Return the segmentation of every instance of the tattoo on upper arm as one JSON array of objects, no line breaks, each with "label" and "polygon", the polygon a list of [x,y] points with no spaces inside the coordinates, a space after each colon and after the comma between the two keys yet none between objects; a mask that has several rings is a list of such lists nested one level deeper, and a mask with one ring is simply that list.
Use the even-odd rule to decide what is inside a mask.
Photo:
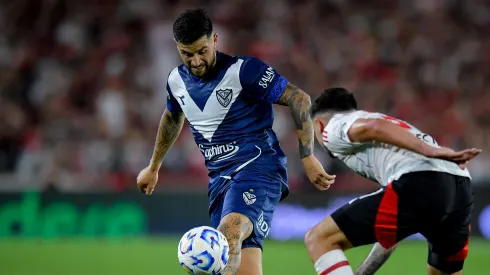
[{"label": "tattoo on upper arm", "polygon": [[299,148],[301,159],[312,154],[314,141],[313,124],[310,115],[311,100],[309,96],[300,89],[289,83],[286,88],[283,94],[278,101],[277,104],[285,106],[289,106],[295,123],[299,140]]},{"label": "tattoo on upper arm", "polygon": [[172,113],[167,110],[166,109],[161,118],[159,127],[155,143],[152,161],[153,162],[161,163],[166,153],[169,149],[174,143],[178,137],[180,133],[183,126],[185,117],[183,112]]},{"label": "tattoo on upper arm", "polygon": [[226,275],[236,275],[239,270],[241,262],[241,247],[243,240],[251,234],[253,230],[253,225],[249,218],[241,214],[235,213],[231,213],[224,217],[217,229],[226,237],[229,245],[229,259],[227,264],[224,270],[219,274]]}]

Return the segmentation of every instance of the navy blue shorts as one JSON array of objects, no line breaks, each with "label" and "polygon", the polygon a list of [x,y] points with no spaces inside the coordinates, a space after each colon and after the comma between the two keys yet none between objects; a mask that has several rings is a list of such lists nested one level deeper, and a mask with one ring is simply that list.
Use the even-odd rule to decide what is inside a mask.
[{"label": "navy blue shorts", "polygon": [[264,170],[264,166],[252,165],[237,173],[227,184],[228,188],[212,200],[210,210],[211,223],[212,227],[217,228],[220,223],[221,219],[230,213],[239,213],[248,217],[254,225],[254,230],[250,236],[242,242],[242,248],[255,247],[263,249],[262,242],[267,236],[270,230],[270,226],[275,208],[281,199],[284,188],[285,180],[287,184],[287,176],[285,167],[278,166],[271,169]]}]

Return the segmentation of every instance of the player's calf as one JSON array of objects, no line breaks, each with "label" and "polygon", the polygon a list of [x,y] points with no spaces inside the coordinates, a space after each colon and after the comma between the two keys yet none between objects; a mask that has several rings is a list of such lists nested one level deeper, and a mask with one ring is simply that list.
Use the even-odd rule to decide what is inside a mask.
[{"label": "player's calf", "polygon": [[328,217],[320,223],[308,231],[305,237],[305,243],[310,257],[314,264],[317,273],[321,275],[352,275],[354,274],[343,252],[343,251],[352,247],[352,245],[331,217]]},{"label": "player's calf", "polygon": [[369,255],[361,264],[355,272],[355,275],[370,275],[375,274],[388,259],[396,248],[396,246],[386,249],[379,244],[380,243],[375,243]]},{"label": "player's calf", "polygon": [[241,261],[241,257],[242,241],[248,238],[253,231],[253,224],[248,217],[242,214],[238,213],[230,213],[221,219],[220,224],[217,229],[226,237],[229,245],[229,259],[227,264],[225,268],[221,273],[223,275],[237,275],[240,268]]}]

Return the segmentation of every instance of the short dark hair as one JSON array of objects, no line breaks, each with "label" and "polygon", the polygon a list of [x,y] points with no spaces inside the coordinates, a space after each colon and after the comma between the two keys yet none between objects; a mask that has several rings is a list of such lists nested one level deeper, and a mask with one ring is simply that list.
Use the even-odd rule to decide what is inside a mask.
[{"label": "short dark hair", "polygon": [[325,89],[323,93],[318,97],[314,101],[311,108],[311,116],[313,117],[320,113],[332,111],[336,112],[340,112],[352,110],[357,110],[357,102],[353,94],[344,88],[335,87],[331,88]]},{"label": "short dark hair", "polygon": [[213,31],[213,26],[211,21],[209,17],[204,9],[195,9],[193,10],[187,10],[180,14],[173,24],[173,31],[174,37],[176,41],[185,44],[190,44],[196,41],[205,35],[210,36]]}]

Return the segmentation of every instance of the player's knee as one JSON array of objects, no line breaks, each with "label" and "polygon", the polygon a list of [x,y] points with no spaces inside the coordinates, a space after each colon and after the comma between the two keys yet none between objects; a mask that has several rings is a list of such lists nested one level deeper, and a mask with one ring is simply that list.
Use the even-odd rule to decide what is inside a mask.
[{"label": "player's knee", "polygon": [[240,249],[242,241],[248,237],[252,233],[253,229],[253,225],[250,219],[246,216],[242,214],[238,213],[230,213],[221,219],[220,223],[217,229],[225,236],[229,244],[231,250],[236,249]]},{"label": "player's knee", "polygon": [[317,239],[318,239],[318,236],[314,230],[314,228],[311,228],[305,235],[304,239],[304,243],[307,249],[310,250],[311,250],[311,247],[315,244]]},{"label": "player's knee", "polygon": [[305,245],[309,251],[314,250],[317,246],[321,246],[330,250],[341,248],[341,238],[339,238],[338,233],[342,233],[336,225],[332,218],[328,217],[323,221],[312,228],[306,233],[304,240]]},{"label": "player's knee", "polygon": [[322,231],[317,225],[309,230],[306,234],[304,238],[304,243],[307,249],[310,250],[315,249],[313,248],[319,245],[321,245],[330,244],[329,235]]}]

